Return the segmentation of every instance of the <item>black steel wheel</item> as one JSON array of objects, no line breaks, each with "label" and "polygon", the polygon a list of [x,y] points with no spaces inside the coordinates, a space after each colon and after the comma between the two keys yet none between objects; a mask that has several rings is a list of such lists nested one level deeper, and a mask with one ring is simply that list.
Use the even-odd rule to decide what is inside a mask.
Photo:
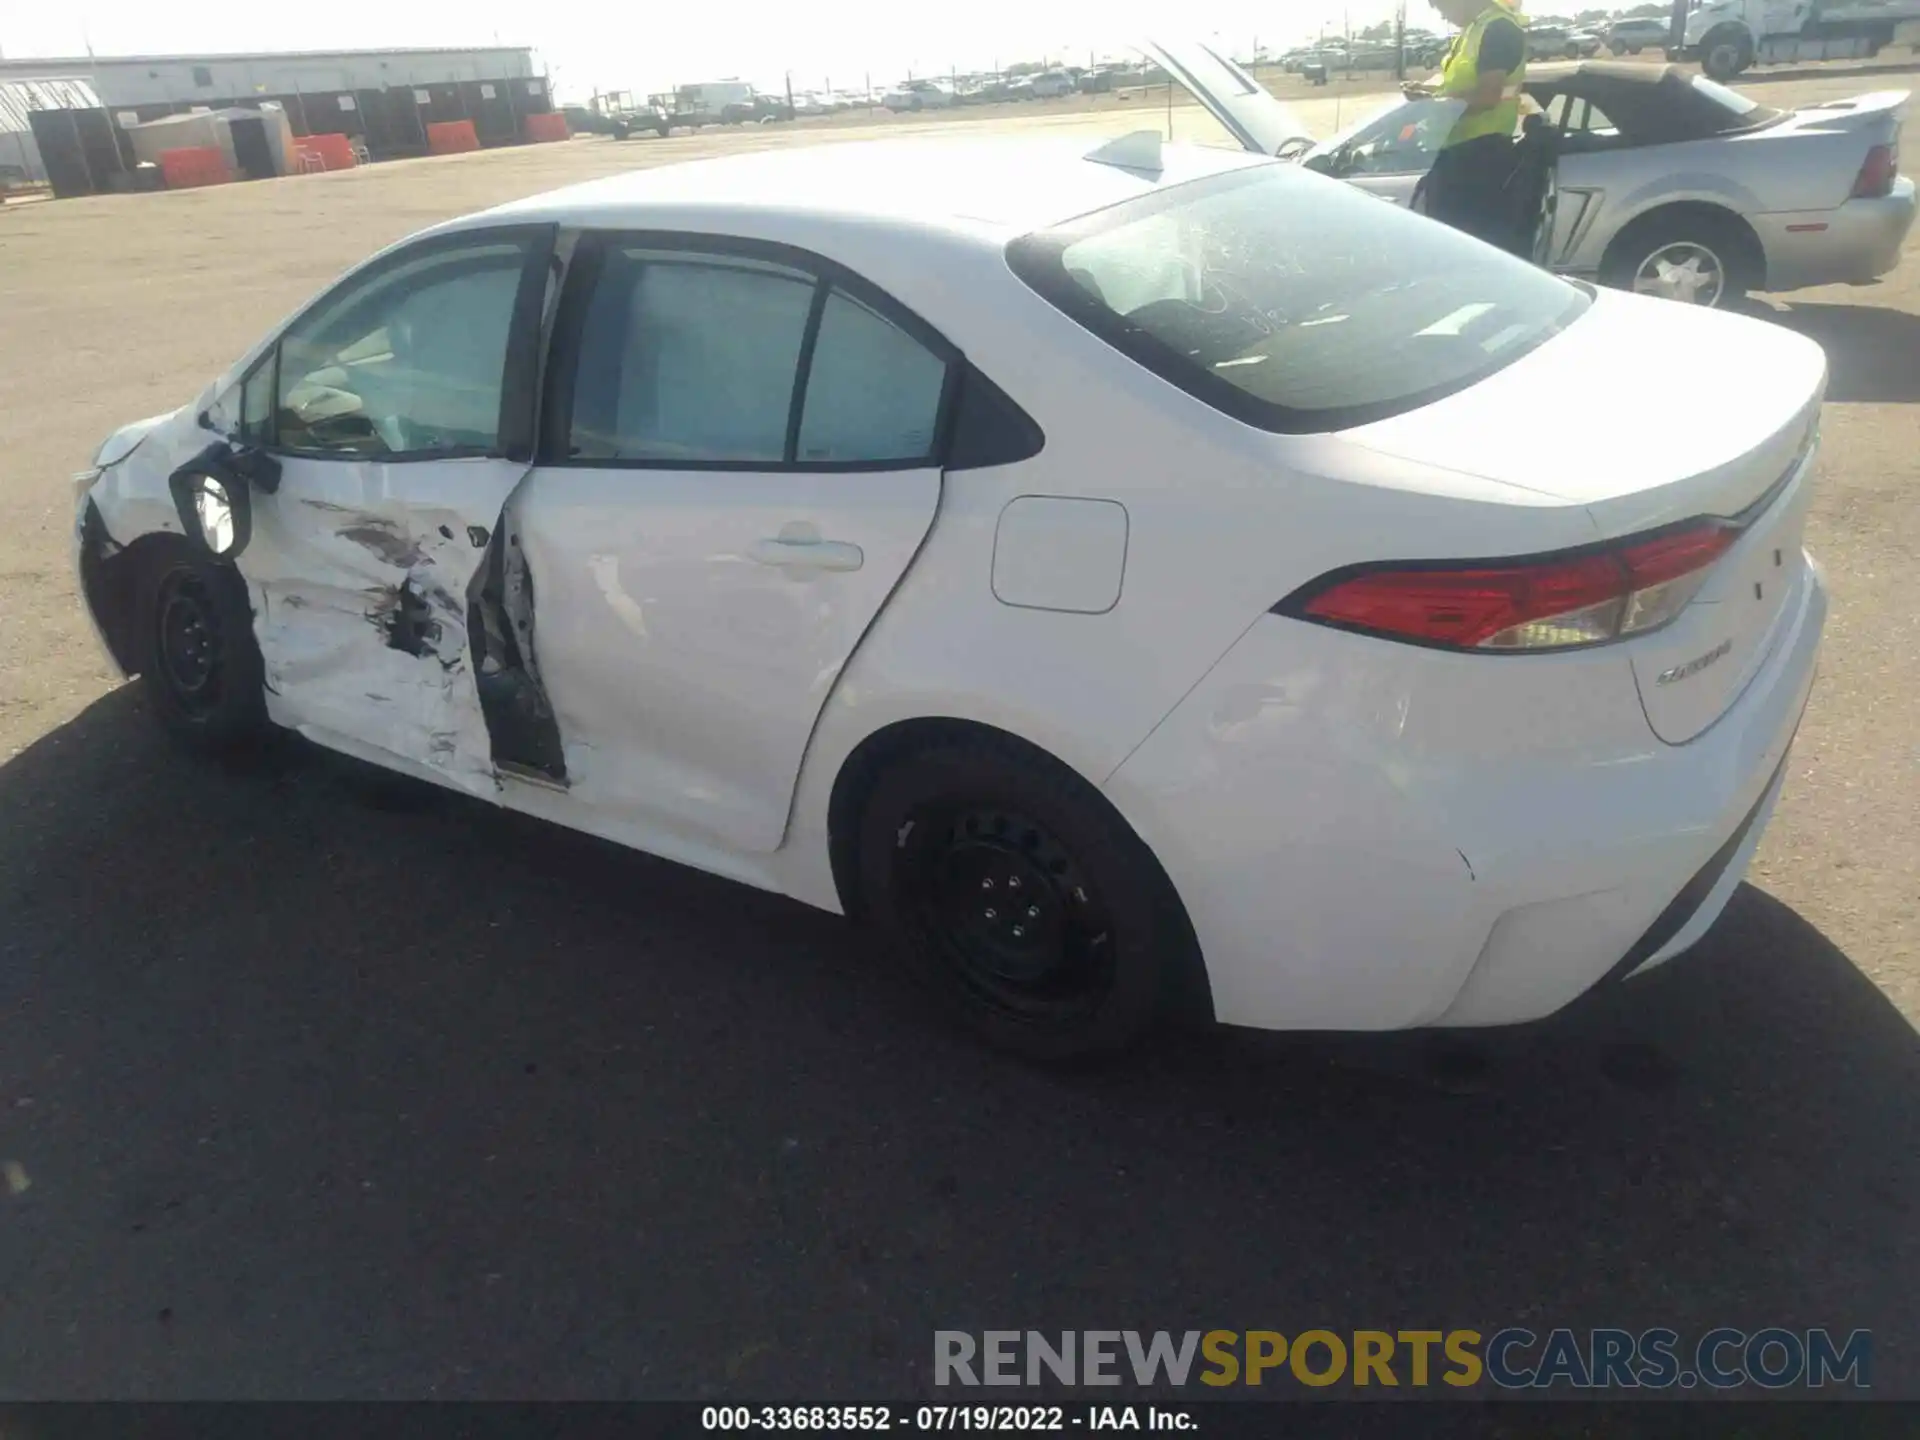
[{"label": "black steel wheel", "polygon": [[1168,1018],[1211,1015],[1204,972],[1190,926],[1173,887],[1151,852],[1098,790],[1058,762],[1012,738],[982,731],[980,736],[902,755],[878,771],[858,818],[855,911],[874,927],[887,948],[948,1014],[991,1043],[1033,1059],[1058,1060],[1119,1051]]},{"label": "black steel wheel", "polygon": [[141,666],[143,684],[157,716],[174,737],[196,750],[219,751],[240,748],[267,731],[262,670],[244,581],[232,566],[210,562],[177,543],[154,554],[145,599],[145,643]]},{"label": "black steel wheel", "polygon": [[1101,896],[1064,844],[1051,831],[1020,811],[994,808],[958,809],[935,801],[913,817],[917,837],[894,851],[895,883],[909,900],[924,944],[938,949],[961,980],[981,1001],[1014,1017],[1044,1019],[1092,1012],[1105,997],[1113,982],[1113,921]]},{"label": "black steel wheel", "polygon": [[182,714],[202,719],[219,709],[225,645],[219,613],[202,575],[184,563],[163,574],[155,601],[156,621],[155,644],[156,678],[167,686]]}]

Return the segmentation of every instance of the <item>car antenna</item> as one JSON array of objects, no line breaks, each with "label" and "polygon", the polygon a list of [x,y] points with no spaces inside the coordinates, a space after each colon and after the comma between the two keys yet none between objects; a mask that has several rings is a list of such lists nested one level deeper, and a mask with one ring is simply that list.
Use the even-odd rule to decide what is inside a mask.
[{"label": "car antenna", "polygon": [[1084,158],[1091,162],[1155,174],[1163,170],[1160,131],[1148,129],[1135,131],[1108,142],[1089,152]]}]

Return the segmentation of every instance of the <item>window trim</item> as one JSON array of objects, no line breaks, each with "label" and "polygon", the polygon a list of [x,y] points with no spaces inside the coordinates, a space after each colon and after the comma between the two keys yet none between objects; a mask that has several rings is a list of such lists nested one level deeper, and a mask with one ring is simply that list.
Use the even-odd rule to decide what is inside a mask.
[{"label": "window trim", "polygon": [[[734,473],[862,473],[947,468],[967,375],[974,372],[962,351],[916,313],[852,270],[815,253],[779,243],[742,237],[674,231],[582,229],[568,267],[550,345],[536,462],[544,468]],[[692,264],[707,256],[715,260],[745,259],[775,264],[813,278],[814,290],[789,402],[784,455],[780,460],[712,460],[575,457],[569,453],[573,403],[586,321],[608,255],[621,247],[684,254]],[[945,367],[932,444],[924,456],[867,461],[802,461],[795,457],[814,352],[827,298],[835,288],[881,317],[931,352]]]},{"label": "window trim", "polygon": [[[443,460],[494,458],[531,463],[535,449],[537,404],[543,345],[542,332],[548,277],[559,229],[553,222],[464,228],[432,235],[386,250],[347,274],[310,301],[283,325],[265,354],[242,376],[241,386],[265,364],[276,367],[266,438],[257,447],[278,457],[356,464],[412,464]],[[439,251],[452,252],[516,241],[525,244],[520,280],[510,318],[494,446],[481,451],[414,450],[375,456],[283,444],[279,429],[280,360],[286,337],[307,319],[354,288],[377,282],[384,274]]]}]

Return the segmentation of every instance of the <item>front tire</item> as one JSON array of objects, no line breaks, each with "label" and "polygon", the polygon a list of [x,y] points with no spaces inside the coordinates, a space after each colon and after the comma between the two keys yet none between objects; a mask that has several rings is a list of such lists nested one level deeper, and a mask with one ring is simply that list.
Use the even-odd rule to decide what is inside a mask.
[{"label": "front tire", "polygon": [[860,824],[858,877],[862,910],[882,942],[945,1013],[994,1046],[1036,1060],[1055,1061],[1116,1052],[1134,1043],[1205,986],[1197,946],[1171,883],[1147,848],[1097,791],[1053,760],[1013,743],[981,737],[911,754],[887,768],[875,781]]},{"label": "front tire", "polygon": [[173,739],[194,753],[219,754],[245,750],[270,730],[265,708],[263,666],[252,628],[252,614],[244,580],[233,566],[210,562],[178,543],[158,552],[148,567],[141,595],[141,681],[157,719]]}]

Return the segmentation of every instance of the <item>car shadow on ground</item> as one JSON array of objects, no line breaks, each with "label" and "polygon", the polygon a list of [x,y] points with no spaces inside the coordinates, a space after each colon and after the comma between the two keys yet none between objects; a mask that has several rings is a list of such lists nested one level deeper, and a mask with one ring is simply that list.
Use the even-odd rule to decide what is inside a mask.
[{"label": "car shadow on ground", "polygon": [[1828,399],[1835,402],[1909,404],[1920,400],[1920,315],[1876,305],[1749,301],[1749,313],[1794,330],[1822,344],[1830,365]]},{"label": "car shadow on ground", "polygon": [[1460,1328],[1818,1326],[1873,1329],[1876,1393],[1919,1393],[1920,1054],[1913,1029],[1844,955],[1790,909],[1749,888],[1697,953],[1543,1025],[1469,1039],[1216,1035],[1175,1041],[1109,1069],[1041,1072],[983,1052],[929,1020],[838,919],[453,797],[376,783],[293,744],[241,769],[186,761],[157,739],[133,690],[119,690],[0,767],[0,1156],[23,1184],[0,1196],[0,1393],[14,1396],[879,1397],[926,1391],[936,1328]]}]

